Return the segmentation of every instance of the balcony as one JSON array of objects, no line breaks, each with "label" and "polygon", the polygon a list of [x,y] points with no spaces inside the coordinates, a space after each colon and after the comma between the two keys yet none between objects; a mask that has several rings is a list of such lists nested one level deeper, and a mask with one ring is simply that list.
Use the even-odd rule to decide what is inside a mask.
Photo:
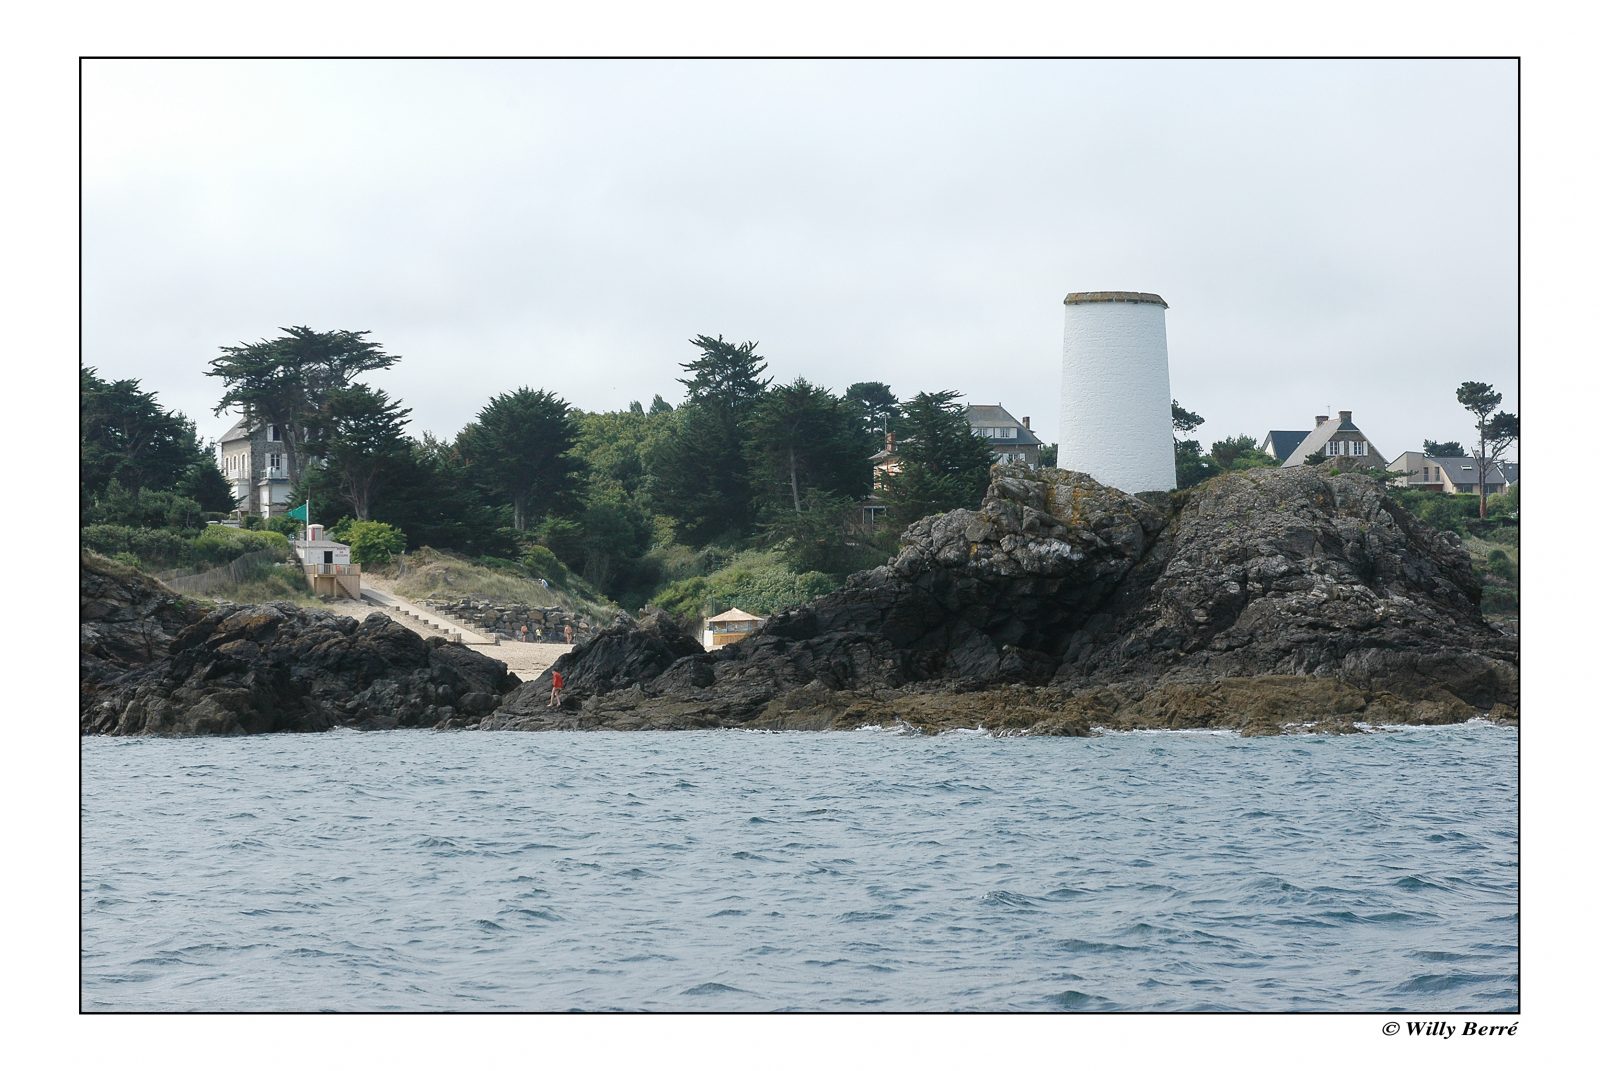
[{"label": "balcony", "polygon": [[309,575],[318,576],[358,576],[362,573],[360,566],[356,564],[324,563],[307,563],[305,569]]}]

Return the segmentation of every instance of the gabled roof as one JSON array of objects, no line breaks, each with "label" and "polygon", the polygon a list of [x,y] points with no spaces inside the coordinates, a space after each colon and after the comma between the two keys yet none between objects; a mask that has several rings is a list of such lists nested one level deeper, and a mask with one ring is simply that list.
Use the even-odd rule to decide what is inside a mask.
[{"label": "gabled roof", "polygon": [[1308,433],[1288,456],[1283,461],[1284,466],[1303,464],[1306,457],[1319,452],[1340,428],[1340,424],[1332,420],[1326,420]]},{"label": "gabled roof", "polygon": [[255,425],[246,417],[242,417],[221,436],[219,442],[226,442],[241,439],[247,439],[254,433]]},{"label": "gabled roof", "polygon": [[1268,452],[1281,460],[1287,459],[1304,438],[1308,435],[1309,431],[1296,431],[1272,430],[1267,433],[1266,440]]},{"label": "gabled roof", "polygon": [[1014,440],[1004,440],[1021,445],[1042,445],[1042,441],[1037,438],[1032,432],[1000,405],[966,405],[965,416],[969,424],[974,427],[1016,427],[1018,434]]},{"label": "gabled roof", "polygon": [[[1306,457],[1321,451],[1330,439],[1339,432],[1354,432],[1365,437],[1358,427],[1348,420],[1338,421],[1330,419],[1325,421],[1306,435],[1294,450],[1283,462],[1284,466],[1303,464]],[[1371,451],[1371,462],[1386,467],[1387,462],[1373,445]]]},{"label": "gabled roof", "polygon": [[1519,481],[1520,466],[1520,462],[1507,462],[1501,461],[1498,465],[1505,477],[1508,483],[1514,484]]}]

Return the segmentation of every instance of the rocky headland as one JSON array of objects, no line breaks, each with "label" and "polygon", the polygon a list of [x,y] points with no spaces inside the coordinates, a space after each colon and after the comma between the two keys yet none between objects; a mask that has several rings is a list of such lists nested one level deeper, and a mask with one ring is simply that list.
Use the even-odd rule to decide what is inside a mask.
[{"label": "rocky headland", "polygon": [[975,726],[999,732],[1086,734],[1098,728],[1230,728],[1252,733],[1348,730],[1362,723],[1449,723],[1479,717],[1515,722],[1518,702],[1517,642],[1485,623],[1468,555],[1454,536],[1419,525],[1370,478],[1305,468],[1256,470],[1222,476],[1186,493],[1131,496],[1072,472],[999,466],[981,507],[922,519],[905,531],[897,557],[811,604],[776,616],[744,642],[709,653],[660,614],[611,626],[557,660],[568,694],[562,710],[548,710],[549,672],[523,685],[500,663],[467,649],[424,640],[379,615],[362,622],[283,604],[206,610],[104,560],[84,559],[80,717],[84,733],[226,733],[410,726],[496,730],[745,728],[822,729],[901,724],[927,730]]},{"label": "rocky headland", "polygon": [[379,613],[357,619],[286,603],[212,608],[177,595],[147,576],[95,555],[84,554],[80,563],[80,731],[90,735],[209,735],[412,727],[457,728],[475,726],[519,682],[502,663],[438,638],[426,640]]},{"label": "rocky headland", "polygon": [[1301,726],[1327,732],[1369,723],[1449,723],[1479,717],[1512,722],[1518,717],[1517,643],[1483,621],[1468,555],[1455,537],[1420,525],[1367,476],[1322,474],[1315,468],[1261,469],[1219,477],[1185,494],[1131,496],[1069,471],[998,467],[982,506],[923,519],[906,530],[898,556],[812,604],[777,616],[744,642],[708,654],[660,617],[608,630],[555,662],[569,686],[564,710],[547,711],[549,673],[509,694],[482,729],[745,727],[818,729],[901,723],[920,728],[982,727],[997,731],[1076,734],[1109,728],[1232,728],[1260,734]]}]

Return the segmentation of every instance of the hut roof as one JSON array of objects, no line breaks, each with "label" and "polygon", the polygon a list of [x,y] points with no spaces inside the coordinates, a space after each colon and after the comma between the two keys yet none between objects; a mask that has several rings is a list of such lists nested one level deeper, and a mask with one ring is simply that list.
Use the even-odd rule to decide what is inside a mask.
[{"label": "hut roof", "polygon": [[722,623],[746,621],[763,621],[765,618],[750,614],[735,607],[733,609],[707,619],[707,623]]}]

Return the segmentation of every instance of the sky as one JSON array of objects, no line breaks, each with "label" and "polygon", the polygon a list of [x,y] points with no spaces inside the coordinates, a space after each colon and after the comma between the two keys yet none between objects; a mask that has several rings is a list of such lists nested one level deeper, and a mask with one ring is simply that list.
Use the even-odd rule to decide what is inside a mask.
[{"label": "sky", "polygon": [[900,397],[947,388],[1029,418],[1044,441],[1057,441],[1065,294],[1085,290],[1155,291],[1166,300],[1172,394],[1205,419],[1198,440],[1312,427],[1315,415],[1347,409],[1386,457],[1473,431],[1454,394],[1462,380],[1491,382],[1518,412],[1518,70],[1513,60],[1231,61],[445,61],[87,60],[82,83],[82,361],[111,378],[136,378],[214,439],[232,421],[212,415],[222,384],[204,373],[221,346],[272,337],[288,325],[367,331],[401,362],[368,378],[412,407],[412,432],[453,436],[493,395],[525,386],[552,391],[580,410],[616,410],[658,394],[677,404],[695,334],[756,341],[776,383],[802,377],[840,392],[858,380],[886,381]]}]

